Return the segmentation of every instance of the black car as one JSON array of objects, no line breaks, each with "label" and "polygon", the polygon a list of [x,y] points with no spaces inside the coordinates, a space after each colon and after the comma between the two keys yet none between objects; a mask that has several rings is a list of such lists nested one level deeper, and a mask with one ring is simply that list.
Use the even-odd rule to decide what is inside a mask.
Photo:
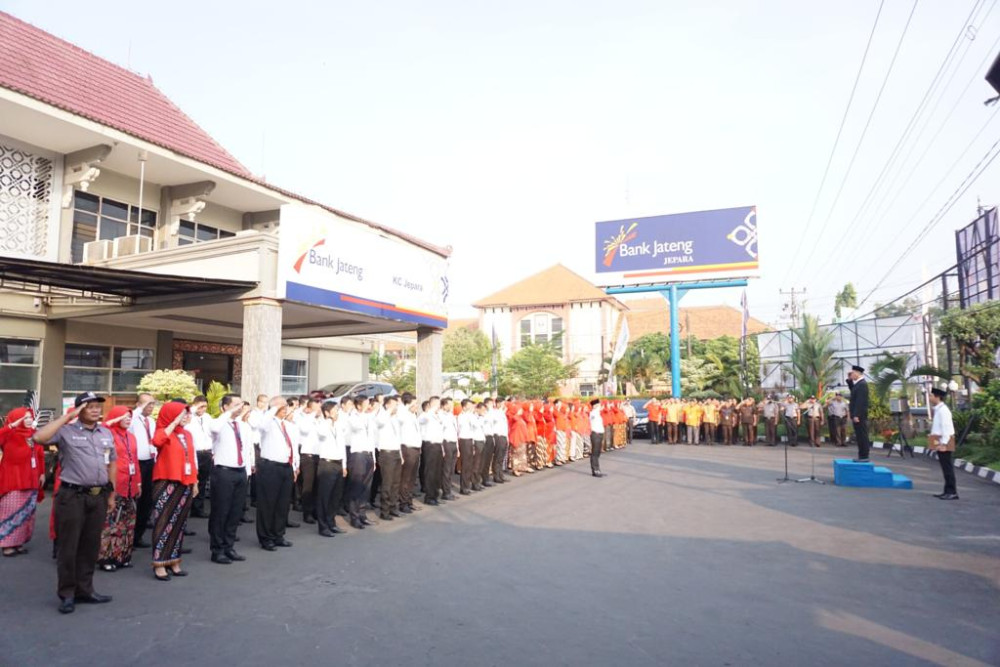
[{"label": "black car", "polygon": [[641,398],[639,399],[630,399],[630,402],[635,410],[636,416],[633,425],[632,432],[633,438],[641,438],[648,439],[650,436],[648,425],[648,412],[644,406],[651,399]]}]

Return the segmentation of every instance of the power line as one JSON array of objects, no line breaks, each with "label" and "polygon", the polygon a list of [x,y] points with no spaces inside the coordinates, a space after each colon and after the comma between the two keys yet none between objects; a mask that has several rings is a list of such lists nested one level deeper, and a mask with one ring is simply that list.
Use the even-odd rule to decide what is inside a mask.
[{"label": "power line", "polygon": [[[811,227],[821,194],[826,183],[835,153],[839,144],[859,83],[885,2],[882,0],[880,4],[865,47],[839,127],[832,147],[806,223],[804,232],[801,236],[793,257],[797,257],[802,247],[803,242]],[[790,264],[782,283],[786,283],[794,265],[794,261]]]}]

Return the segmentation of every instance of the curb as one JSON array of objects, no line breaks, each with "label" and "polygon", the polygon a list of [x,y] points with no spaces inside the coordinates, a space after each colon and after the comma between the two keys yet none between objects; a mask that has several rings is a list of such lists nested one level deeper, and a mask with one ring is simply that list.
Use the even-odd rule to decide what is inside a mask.
[{"label": "curb", "polygon": [[[978,466],[962,459],[955,459],[953,463],[955,468],[977,476],[1000,485],[1000,471],[984,466]],[[919,454],[931,458],[937,459],[937,452],[921,446],[917,446],[912,448],[915,454]],[[872,448],[883,450],[887,448],[884,442],[872,442]],[[901,452],[901,445],[895,444],[891,446],[893,451]]]}]

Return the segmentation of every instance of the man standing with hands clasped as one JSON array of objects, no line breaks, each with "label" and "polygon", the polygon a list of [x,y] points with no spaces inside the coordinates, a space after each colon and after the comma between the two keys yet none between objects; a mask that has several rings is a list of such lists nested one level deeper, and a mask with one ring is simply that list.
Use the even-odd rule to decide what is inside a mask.
[{"label": "man standing with hands clasped", "polygon": [[936,451],[945,482],[944,493],[934,495],[938,498],[945,500],[959,500],[957,489],[953,461],[953,455],[955,448],[955,431],[950,409],[944,401],[947,395],[944,390],[933,388],[931,392],[930,402],[933,409],[933,418],[931,431],[929,437],[929,443]]},{"label": "man standing with hands clasped", "polygon": [[868,423],[869,391],[867,383],[864,377],[865,368],[855,365],[848,375],[847,383],[850,389],[850,404],[849,411],[858,446],[858,456],[854,462],[869,462],[870,442],[868,434]]},{"label": "man standing with hands clasped", "polygon": [[100,550],[100,542],[109,504],[114,503],[114,488],[110,481],[117,479],[116,449],[112,432],[100,423],[104,398],[92,392],[86,392],[75,397],[74,408],[37,431],[34,440],[40,444],[57,445],[60,467],[60,489],[56,496],[58,548],[57,556],[58,594],[61,600],[59,611],[64,614],[73,613],[76,603],[108,603],[113,598],[94,592],[93,577]]}]

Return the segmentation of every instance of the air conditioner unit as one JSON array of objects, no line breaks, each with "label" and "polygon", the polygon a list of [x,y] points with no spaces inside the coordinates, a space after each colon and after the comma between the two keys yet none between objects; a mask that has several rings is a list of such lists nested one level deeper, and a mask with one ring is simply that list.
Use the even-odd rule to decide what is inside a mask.
[{"label": "air conditioner unit", "polygon": [[99,240],[85,243],[83,250],[83,263],[91,263],[106,260],[112,257],[112,240]]},{"label": "air conditioner unit", "polygon": [[152,239],[148,237],[135,235],[129,235],[114,239],[114,244],[113,257],[120,257],[149,252],[152,250]]}]

